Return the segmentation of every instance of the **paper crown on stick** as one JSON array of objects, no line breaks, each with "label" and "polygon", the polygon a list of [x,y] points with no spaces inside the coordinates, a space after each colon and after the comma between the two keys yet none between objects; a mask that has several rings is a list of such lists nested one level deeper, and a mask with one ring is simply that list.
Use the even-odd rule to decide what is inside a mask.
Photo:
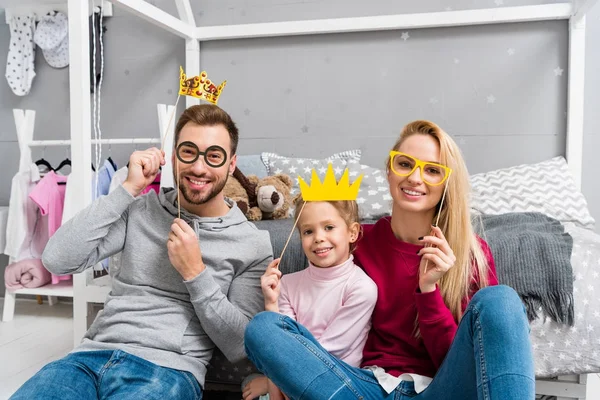
[{"label": "paper crown on stick", "polygon": [[225,80],[217,87],[209,78],[208,80],[206,71],[202,71],[200,75],[189,78],[187,78],[182,67],[180,67],[180,89],[179,94],[189,96],[205,100],[216,105],[222,91],[226,84]]},{"label": "paper crown on stick", "polygon": [[335,177],[332,165],[330,162],[324,180],[321,182],[315,169],[312,170],[311,184],[310,186],[299,176],[299,184],[303,201],[337,201],[356,200],[362,179],[362,173],[351,185],[349,181],[348,169],[345,169],[338,183]]}]

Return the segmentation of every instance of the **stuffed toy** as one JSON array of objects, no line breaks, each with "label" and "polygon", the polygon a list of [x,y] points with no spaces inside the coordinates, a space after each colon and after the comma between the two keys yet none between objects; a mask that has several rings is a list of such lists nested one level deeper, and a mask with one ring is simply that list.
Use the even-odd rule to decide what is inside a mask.
[{"label": "stuffed toy", "polygon": [[253,221],[261,219],[262,213],[258,207],[256,193],[256,185],[236,167],[232,175],[228,178],[223,191],[224,195],[234,201],[245,215],[247,219]]},{"label": "stuffed toy", "polygon": [[288,218],[288,214],[291,206],[291,189],[293,185],[292,179],[288,176],[283,174],[278,174],[273,176],[268,176],[259,180],[256,176],[250,175],[248,178],[252,184],[256,185],[255,191],[257,204],[261,214],[261,219],[283,219]]}]

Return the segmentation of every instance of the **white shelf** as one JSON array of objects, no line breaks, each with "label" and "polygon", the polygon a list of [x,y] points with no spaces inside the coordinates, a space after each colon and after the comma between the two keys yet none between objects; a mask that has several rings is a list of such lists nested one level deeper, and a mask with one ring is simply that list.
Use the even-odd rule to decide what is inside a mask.
[{"label": "white shelf", "polygon": [[100,286],[92,284],[88,284],[85,288],[85,292],[83,293],[83,297],[85,297],[85,301],[89,303],[104,303],[107,294],[110,293],[111,287],[109,286]]},{"label": "white shelf", "polygon": [[26,288],[14,290],[15,291],[7,289],[7,291],[16,294],[22,294],[35,295],[50,296],[73,297],[73,283],[70,279],[70,281],[62,281],[57,284],[49,284],[41,287],[35,288]]}]

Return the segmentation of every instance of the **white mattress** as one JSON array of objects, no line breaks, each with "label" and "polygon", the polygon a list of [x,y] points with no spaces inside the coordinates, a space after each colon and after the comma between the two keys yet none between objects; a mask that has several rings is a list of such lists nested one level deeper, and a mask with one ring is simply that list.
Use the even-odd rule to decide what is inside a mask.
[{"label": "white mattress", "polygon": [[535,373],[537,377],[550,377],[569,374],[600,373],[600,236],[592,231],[578,227],[572,224],[565,224],[565,230],[573,237],[573,249],[571,260],[574,276],[574,299],[575,323],[573,327],[559,324],[550,320],[537,319],[531,323],[531,334],[535,363]]}]

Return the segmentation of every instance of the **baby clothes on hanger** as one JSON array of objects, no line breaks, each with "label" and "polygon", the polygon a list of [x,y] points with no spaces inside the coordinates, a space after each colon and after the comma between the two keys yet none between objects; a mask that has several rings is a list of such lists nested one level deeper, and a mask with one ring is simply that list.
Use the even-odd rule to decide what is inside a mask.
[{"label": "baby clothes on hanger", "polygon": [[[103,195],[108,195],[112,179],[116,171],[115,169],[115,165],[107,159],[104,163],[99,169],[96,173],[98,176],[98,186],[96,191],[93,187],[93,194],[92,198],[95,199]],[[93,186],[95,186],[95,179],[93,179]]]},{"label": "baby clothes on hanger", "polygon": [[160,190],[160,185],[161,173],[158,173],[153,182],[144,189],[141,193],[141,195],[145,194],[151,191],[153,191],[157,194],[159,194]]},{"label": "baby clothes on hanger", "polygon": [[125,166],[116,171],[113,176],[109,187],[109,193],[116,189],[119,186],[126,180],[128,173],[128,168],[129,167]]},{"label": "baby clothes on hanger", "polygon": [[10,33],[11,35],[5,75],[9,85],[15,95],[24,96],[30,92],[33,80],[36,74],[34,70],[35,50],[35,45],[33,41],[33,37],[35,29],[35,15],[24,15],[22,16],[11,16],[9,22]]},{"label": "baby clothes on hanger", "polygon": [[[53,170],[45,175],[31,192],[29,196],[38,206],[42,217],[46,217],[48,229],[48,236],[51,237],[61,225],[65,198],[66,185],[62,184],[67,182],[67,176],[57,175]],[[52,284],[56,284],[63,280],[71,280],[71,275],[65,276],[52,275]]]},{"label": "baby clothes on hanger", "polygon": [[7,221],[6,244],[4,251],[10,258],[11,262],[16,262],[24,259],[37,258],[41,258],[42,253],[48,240],[48,232],[47,221],[43,221],[39,214],[37,205],[29,198],[29,194],[33,191],[40,180],[40,173],[37,165],[32,163],[28,170],[19,172],[12,178],[9,208]]},{"label": "baby clothes on hanger", "polygon": [[62,68],[68,66],[69,62],[69,49],[68,26],[68,20],[66,15],[60,12],[52,12],[42,18],[38,24],[34,36],[34,41],[42,50],[44,57],[50,66],[56,68]]}]

